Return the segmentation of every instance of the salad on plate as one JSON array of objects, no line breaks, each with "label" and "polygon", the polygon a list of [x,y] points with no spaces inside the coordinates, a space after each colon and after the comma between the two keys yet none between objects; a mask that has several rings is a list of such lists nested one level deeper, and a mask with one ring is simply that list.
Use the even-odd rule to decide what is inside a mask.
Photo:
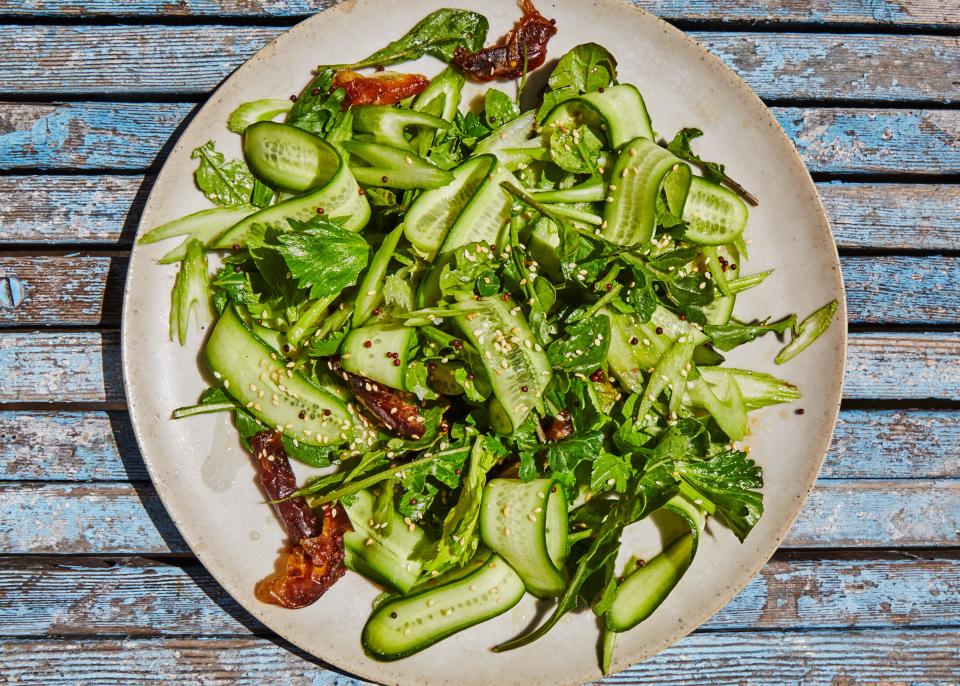
[{"label": "salad on plate", "polygon": [[[174,410],[174,419],[215,412],[232,412],[237,430],[289,540],[274,572],[266,559],[257,599],[292,609],[311,605],[350,569],[382,587],[359,640],[374,660],[398,660],[510,609],[527,593],[554,603],[539,627],[491,648],[501,652],[532,643],[578,606],[592,608],[601,627],[601,667],[609,666],[616,636],[650,617],[692,564],[707,518],[714,517],[743,541],[763,514],[762,472],[743,446],[751,410],[800,398],[797,387],[768,374],[725,365],[725,353],[770,333],[785,342],[775,362],[787,363],[827,329],[836,310],[835,300],[801,321],[794,315],[745,322],[734,314],[738,296],[762,285],[771,272],[747,269],[749,205],[758,202],[717,163],[701,160],[691,147],[702,131],[683,128],[667,141],[658,136],[638,88],[618,80],[616,58],[598,43],[580,44],[555,62],[542,94],[529,94],[526,75],[543,64],[555,25],[526,0],[514,30],[487,48],[487,18],[458,8],[434,11],[398,40],[356,63],[320,67],[299,95],[244,103],[229,117],[228,128],[242,137],[243,159],[227,160],[212,141],[194,150],[196,184],[213,205],[145,233],[139,243],[186,237],[159,261],[178,265],[170,314],[170,337],[186,346],[192,319],[205,334],[200,353],[209,387],[196,404]],[[624,529],[656,512],[676,519],[676,535],[650,560],[621,549]],[[426,54],[448,63],[435,78],[383,69]],[[515,96],[492,86],[471,109],[464,105],[465,84],[515,80]]]}]

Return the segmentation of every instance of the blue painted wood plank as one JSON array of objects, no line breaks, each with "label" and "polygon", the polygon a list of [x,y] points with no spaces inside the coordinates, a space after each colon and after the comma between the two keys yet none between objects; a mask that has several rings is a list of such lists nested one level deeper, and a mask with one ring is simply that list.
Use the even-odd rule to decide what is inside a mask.
[{"label": "blue painted wood plank", "polygon": [[[0,170],[36,169],[117,169],[142,170],[163,162],[162,150],[177,127],[197,106],[183,103],[147,103],[77,102],[62,104],[0,103]],[[868,172],[943,174],[960,173],[960,110],[817,108],[774,108],[771,108],[812,172],[833,173]]]},{"label": "blue painted wood plank", "polygon": [[[0,481],[140,481],[148,478],[126,412],[0,411]],[[919,410],[844,410],[840,414],[833,441],[821,473],[821,479],[915,479],[960,478],[960,412]]]},{"label": "blue painted wood plank", "polygon": [[[629,0],[633,4],[669,20],[719,22],[761,22],[773,24],[805,24],[814,26],[847,25],[867,25],[927,28],[950,28],[960,24],[958,13],[945,11],[939,0],[876,0],[869,2],[857,0],[763,0],[747,3],[736,0]],[[183,0],[172,2],[164,0],[142,0],[135,2],[120,0],[0,0],[0,16],[74,17],[80,16],[195,17],[301,17],[315,13],[337,4],[335,0]]]},{"label": "blue painted wood plank", "polygon": [[[936,686],[954,682],[960,666],[960,630],[946,628],[921,630],[698,632],[640,664],[596,682],[607,686],[650,684],[685,686],[750,684],[754,686],[807,686],[811,684],[845,684],[876,683]],[[7,639],[0,644],[0,679],[9,682],[29,674],[35,682],[51,686],[100,686],[105,683],[227,683],[239,686],[256,686],[276,682],[280,674],[285,686],[362,686],[368,683],[324,668],[318,660],[271,638],[244,638],[72,640]]]},{"label": "blue painted wood plank", "polygon": [[851,333],[848,342],[848,351],[843,393],[845,398],[872,399],[908,399],[939,398],[960,401],[960,335],[953,333]]},{"label": "blue painted wood plank", "polygon": [[138,449],[128,413],[120,411],[109,412],[99,411],[0,411],[0,481],[143,481],[149,478]]},{"label": "blue painted wood plank", "polygon": [[[52,175],[28,176],[0,176],[0,244],[86,244],[109,247],[131,244],[146,193],[152,188],[153,177],[119,175],[76,176]],[[960,243],[960,185],[926,184],[877,184],[831,182],[817,184],[839,248],[954,250]]]},{"label": "blue painted wood plank", "polygon": [[115,175],[76,176],[68,175],[0,176],[0,244],[42,243],[53,246],[60,244],[86,244],[104,247],[129,246],[133,239],[146,196],[153,184],[153,176]]},{"label": "blue painted wood plank", "polygon": [[[264,634],[267,630],[235,602],[201,566],[185,568],[141,559],[130,559],[111,564],[88,558],[32,558],[8,561],[0,570],[0,636],[78,635],[202,636]],[[816,629],[955,626],[960,606],[960,561],[947,559],[915,560],[817,560],[795,561],[775,559],[768,563],[740,594],[706,623],[701,631],[767,629]]]},{"label": "blue painted wood plank", "polygon": [[[11,554],[152,554],[187,551],[186,546],[162,507],[152,486],[132,487],[126,484],[0,484],[0,549]],[[955,545],[960,525],[960,480],[915,480],[891,481],[855,480],[825,480],[818,483],[783,545],[789,548],[872,547],[943,547]],[[36,527],[36,521],[56,523],[48,527]]]},{"label": "blue painted wood plank", "polygon": [[[17,94],[50,93],[81,95],[91,93],[148,93],[205,94],[287,27],[211,26],[26,26],[0,33],[0,72],[8,75],[0,90]],[[691,32],[692,36],[727,63],[764,99],[830,99],[844,101],[926,101],[948,103],[960,98],[960,83],[951,77],[951,67],[960,61],[960,45],[950,37],[844,34]]]},{"label": "blue painted wood plank", "polygon": [[13,403],[48,402],[103,403],[120,404],[124,403],[121,363],[119,351],[119,335],[114,332],[88,332],[38,333],[14,333],[0,334],[0,377],[6,381],[0,388],[0,402]]},{"label": "blue painted wood plank", "polygon": [[78,102],[67,104],[0,103],[0,169],[118,169],[141,170],[163,162],[163,151],[173,143],[171,136],[197,106],[189,103],[124,103]]},{"label": "blue painted wood plank", "polygon": [[[119,326],[125,274],[128,260],[125,256],[71,255],[64,257],[53,256],[33,257],[0,257],[0,285],[5,278],[11,294],[5,295],[0,289],[0,327],[93,326]],[[843,256],[841,261],[848,299],[848,318],[851,323],[927,325],[960,323],[960,258],[935,256],[923,257]]]},{"label": "blue painted wood plank", "polygon": [[886,184],[846,183],[836,181],[817,184],[819,193],[828,215],[836,242],[840,248],[874,249],[943,250],[955,250],[960,243],[960,185],[921,184],[915,185],[890,183]]},{"label": "blue painted wood plank", "polygon": [[0,257],[0,285],[8,290],[0,290],[0,327],[9,326],[119,326],[127,263],[127,257],[68,255],[34,257],[30,256]]},{"label": "blue painted wood plank", "polygon": [[[140,481],[149,479],[136,444],[126,412],[0,411],[0,481]],[[960,412],[916,410],[843,410],[840,415],[832,444],[821,473],[822,478],[908,479],[923,478],[960,478]]]},{"label": "blue painted wood plank", "polygon": [[846,290],[848,318],[851,323],[934,325],[960,323],[960,258],[935,256],[919,257],[894,256],[884,257],[845,256],[840,259]]},{"label": "blue painted wood plank", "polygon": [[960,478],[960,412],[917,410],[843,410],[840,414],[831,447],[821,472],[821,478],[866,478],[885,479],[908,478]]},{"label": "blue painted wood plank", "polygon": [[[0,388],[0,403],[27,402],[65,402],[122,404],[123,396],[118,337],[114,332],[89,332],[60,333],[0,333],[0,378],[7,380]],[[921,399],[925,398],[960,399],[960,334],[942,332],[864,333],[858,332],[850,335],[844,397],[859,399]]]}]

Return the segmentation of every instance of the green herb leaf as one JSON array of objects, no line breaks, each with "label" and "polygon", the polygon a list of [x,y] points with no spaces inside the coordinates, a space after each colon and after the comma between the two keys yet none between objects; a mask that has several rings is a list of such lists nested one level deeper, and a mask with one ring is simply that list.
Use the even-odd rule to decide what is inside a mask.
[{"label": "green herb leaf", "polygon": [[610,340],[610,319],[605,315],[599,315],[567,327],[564,336],[559,338],[549,345],[547,349],[548,358],[554,367],[575,373],[591,373],[601,367],[606,357]]},{"label": "green herb leaf", "polygon": [[514,119],[520,115],[520,111],[515,102],[501,90],[495,88],[491,88],[486,92],[484,113],[487,125],[492,129],[496,128]]},{"label": "green herb leaf", "polygon": [[675,469],[682,479],[713,504],[724,521],[742,542],[763,514],[763,499],[759,489],[763,487],[762,469],[742,451],[725,450],[707,461],[689,462],[678,462]]},{"label": "green herb leaf", "polygon": [[342,120],[349,120],[349,115],[341,110],[346,91],[342,89],[331,90],[335,72],[331,69],[322,69],[307,85],[300,94],[287,115],[287,123],[320,136],[327,136]]},{"label": "green herb leaf", "polygon": [[551,158],[561,169],[573,173],[597,173],[598,158],[603,147],[603,143],[592,131],[588,126],[583,125],[576,129],[565,131],[558,128],[554,130],[550,137],[550,152]]},{"label": "green herb leaf", "polygon": [[542,120],[551,109],[559,103],[584,93],[608,87],[616,81],[616,60],[606,49],[595,43],[586,43],[577,46],[561,57],[548,80],[549,90],[545,93],[543,102],[537,114],[538,120]]},{"label": "green herb leaf", "polygon": [[435,555],[424,567],[425,573],[442,572],[456,565],[462,566],[470,560],[479,545],[478,526],[483,489],[486,483],[486,474],[497,461],[498,455],[490,449],[483,437],[479,437],[474,441],[470,456],[470,467],[465,477],[458,501],[444,519],[442,534],[438,542]]},{"label": "green herb leaf", "polygon": [[367,57],[350,65],[341,65],[356,68],[371,66],[385,66],[417,59],[426,54],[434,56],[446,62],[450,62],[457,47],[461,46],[470,51],[479,50],[484,44],[489,25],[487,19],[479,13],[456,9],[440,9],[430,14],[414,26],[407,34]]},{"label": "green herb leaf", "polygon": [[763,323],[759,324],[740,324],[734,323],[722,325],[708,325],[703,327],[703,332],[711,338],[714,346],[723,351],[727,351],[753,340],[766,333],[771,332],[782,334],[795,325],[797,315],[791,315],[781,320],[770,324]]},{"label": "green herb leaf", "polygon": [[281,439],[284,447],[289,456],[303,463],[316,468],[324,468],[331,465],[339,450],[331,446],[313,446],[300,443],[295,443],[288,435],[283,435]]},{"label": "green herb leaf", "polygon": [[593,492],[598,493],[610,490],[622,493],[626,489],[629,478],[633,471],[629,458],[624,456],[612,454],[608,452],[602,452],[594,461],[591,474],[591,488]]},{"label": "green herb leaf", "polygon": [[277,250],[291,273],[301,287],[310,289],[310,298],[315,299],[340,293],[346,287],[355,284],[361,272],[366,266],[369,255],[369,245],[361,236],[327,220],[317,217],[306,223],[290,221],[294,231],[281,234],[277,237],[279,244]]},{"label": "green herb leaf", "polygon": [[197,186],[210,201],[221,206],[236,206],[250,204],[254,185],[254,178],[244,162],[239,160],[226,161],[223,154],[216,151],[214,142],[210,141],[192,151],[191,158],[201,160],[194,174]]}]

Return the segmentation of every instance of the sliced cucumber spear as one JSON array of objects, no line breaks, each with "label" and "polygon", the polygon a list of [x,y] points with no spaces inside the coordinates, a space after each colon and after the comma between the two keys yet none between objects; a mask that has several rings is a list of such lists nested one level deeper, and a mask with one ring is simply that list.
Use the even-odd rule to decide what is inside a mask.
[{"label": "sliced cucumber spear", "polygon": [[302,443],[313,445],[340,445],[356,437],[357,429],[355,419],[343,401],[310,382],[300,371],[286,368],[285,359],[254,334],[232,307],[227,307],[214,328],[203,351],[203,357],[216,379],[222,383],[222,387],[254,416],[265,424]]},{"label": "sliced cucumber spear", "polygon": [[543,598],[557,596],[563,591],[566,583],[566,576],[563,570],[567,551],[567,503],[562,490],[551,479],[539,479],[525,483],[516,479],[495,479],[487,483],[484,491],[480,522],[480,534],[485,545],[505,558],[521,577],[528,591],[535,596]]},{"label": "sliced cucumber spear", "polygon": [[544,121],[544,128],[548,133],[551,128],[563,127],[574,128],[586,123],[598,134],[606,137],[609,141],[610,147],[615,150],[628,141],[640,137],[651,141],[655,138],[652,128],[650,118],[641,95],[633,85],[621,84],[599,91],[590,92],[562,102],[549,112]]},{"label": "sliced cucumber spear", "polygon": [[351,330],[344,340],[341,349],[341,362],[345,371],[376,381],[392,388],[405,390],[404,378],[408,360],[409,349],[416,336],[416,329],[399,324],[376,323]]},{"label": "sliced cucumber spear", "polygon": [[374,658],[382,660],[396,660],[420,651],[451,635],[501,614],[513,607],[522,598],[525,589],[523,581],[504,559],[494,553],[476,571],[453,582],[412,595],[389,600],[375,609],[363,629],[362,642],[365,651]]},{"label": "sliced cucumber spear", "polygon": [[642,244],[652,240],[656,226],[657,201],[662,188],[667,184],[667,203],[671,213],[681,215],[691,180],[691,173],[689,165],[647,138],[635,138],[626,144],[621,151],[612,170],[604,215],[605,227],[601,229],[601,235],[609,241],[622,245]]},{"label": "sliced cucumber spear", "polygon": [[[354,141],[345,141],[340,144],[351,156],[351,171],[358,182],[366,186],[388,187],[402,189],[430,189],[445,186],[453,178],[451,173],[437,167],[410,150],[396,148],[382,144]],[[354,157],[363,160],[368,166],[363,166],[353,163]]]},{"label": "sliced cucumber spear", "polygon": [[211,247],[223,249],[244,245],[248,230],[256,223],[279,231],[287,231],[289,218],[306,221],[322,213],[351,231],[360,231],[370,219],[370,208],[358,185],[337,149],[319,137],[291,125],[271,122],[259,122],[248,127],[244,135],[244,154],[253,174],[261,181],[269,186],[290,192],[302,194],[265,208],[242,219],[214,240]]},{"label": "sliced cucumber spear", "polygon": [[629,630],[651,615],[672,590],[692,563],[705,522],[705,517],[701,510],[681,496],[675,496],[663,507],[685,520],[691,531],[673,542],[661,553],[634,571],[618,586],[611,604],[604,616],[607,630],[618,632]]},{"label": "sliced cucumber spear", "polygon": [[389,265],[403,231],[403,225],[397,227],[386,236],[371,260],[366,273],[358,288],[356,301],[354,305],[353,326],[358,327],[363,325],[372,315],[373,311],[383,299],[383,287]]},{"label": "sliced cucumber spear", "polygon": [[[422,528],[406,520],[395,510],[391,512],[388,522],[378,522],[374,520],[375,507],[374,496],[364,489],[339,503],[345,508],[354,530],[344,534],[345,562],[349,568],[382,581],[401,593],[408,593],[418,581],[422,568],[422,560],[432,542]],[[387,528],[381,528],[381,524],[388,524]]]},{"label": "sliced cucumber spear", "polygon": [[551,378],[551,367],[546,354],[536,342],[519,308],[511,301],[506,303],[499,295],[454,304],[450,309],[462,312],[456,316],[456,323],[476,349],[482,352],[482,358],[495,395],[515,430],[520,426],[532,409],[540,405],[543,392]]}]

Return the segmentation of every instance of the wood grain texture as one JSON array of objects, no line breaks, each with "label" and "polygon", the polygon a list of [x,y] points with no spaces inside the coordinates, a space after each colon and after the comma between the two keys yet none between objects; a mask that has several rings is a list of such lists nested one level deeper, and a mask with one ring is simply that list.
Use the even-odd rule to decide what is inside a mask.
[{"label": "wood grain texture", "polygon": [[[152,188],[153,178],[134,175],[65,176],[61,175],[21,176],[0,176],[0,244],[86,244],[107,247],[126,247],[132,242],[146,193]],[[960,241],[960,185],[924,184],[879,184],[831,182],[817,184],[839,248],[898,250],[955,250]]]},{"label": "wood grain texture", "polygon": [[909,399],[938,398],[960,401],[960,335],[953,333],[938,333],[934,334],[914,333],[891,334],[885,333],[855,333],[849,337],[844,392],[845,398],[874,399]]},{"label": "wood grain texture", "polygon": [[[31,256],[0,257],[0,326],[32,327],[55,326],[119,326],[125,275],[128,260],[125,256],[79,255],[29,257]],[[960,257],[872,257],[844,256],[841,260],[847,295],[848,315],[850,323],[929,325],[960,323]],[[173,274],[174,267],[166,267]]]},{"label": "wood grain texture", "polygon": [[4,411],[0,413],[0,480],[53,481],[141,481],[149,478],[140,456],[128,414],[124,412],[91,411],[87,412],[68,412]]},{"label": "wood grain texture", "polygon": [[0,243],[12,244],[25,243],[50,244],[88,244],[104,247],[129,246],[134,236],[146,196],[153,184],[153,177],[109,175],[85,176],[31,175],[27,176],[0,176]]},{"label": "wood grain texture", "polygon": [[[0,290],[0,326],[119,326],[125,278],[128,260],[124,257],[70,255],[31,257],[24,256],[0,257],[0,289],[6,287],[7,291]],[[11,299],[11,294],[17,291],[19,299]]]},{"label": "wood grain texture", "polygon": [[[722,0],[630,0],[631,4],[656,14],[666,19],[690,22],[760,22],[772,24],[805,24],[813,26],[850,25],[944,28],[960,26],[960,15],[947,9],[941,0],[876,0],[869,2],[858,0]],[[182,0],[173,3],[166,0],[144,0],[136,2],[120,0],[0,0],[0,16],[73,17],[105,16],[170,17],[248,17],[269,16],[298,18],[318,12],[337,4],[336,0]]]},{"label": "wood grain texture", "polygon": [[[154,554],[187,551],[187,547],[163,508],[152,486],[132,486],[125,484],[6,484],[0,484],[0,550],[13,554]],[[922,480],[893,481],[853,480],[826,480],[818,483],[783,545],[789,548],[861,547],[943,547],[955,544],[960,530],[960,480]],[[49,523],[37,528],[36,521]]]},{"label": "wood grain texture", "polygon": [[[0,387],[0,403],[39,402],[123,403],[123,393],[117,333],[88,331],[63,333],[0,333],[0,377],[8,381]],[[952,333],[864,333],[850,334],[844,397],[859,399],[913,399],[936,398],[952,400],[960,399],[960,335]]]},{"label": "wood grain texture", "polygon": [[[42,26],[26,26],[0,33],[0,71],[9,77],[0,88],[10,94],[51,93],[78,95],[90,93],[165,93],[204,95],[264,45],[285,31],[287,27],[187,26]],[[778,34],[693,32],[689,33],[736,71],[762,98],[779,100],[821,98],[843,101],[869,100],[951,102],[960,98],[960,82],[953,78],[951,67],[960,62],[960,46],[954,38],[935,36],[882,36],[855,34],[833,35],[804,33]],[[265,92],[265,96],[285,96],[289,94]]]},{"label": "wood grain texture", "polygon": [[[691,635],[643,663],[595,683],[611,685],[658,684],[676,686],[749,684],[759,686],[788,686],[825,683],[842,684],[874,683],[936,686],[954,681],[960,665],[960,632],[954,629],[894,630],[783,632],[700,632]],[[54,686],[99,686],[105,683],[193,683],[256,686],[275,682],[280,674],[286,686],[361,686],[367,683],[324,668],[320,662],[276,639],[247,638],[183,639],[66,640],[8,639],[0,645],[0,681],[30,677],[31,682]]]},{"label": "wood grain texture", "polygon": [[828,215],[836,242],[841,249],[928,250],[956,250],[960,242],[960,185],[924,184],[920,185],[849,183],[817,183],[819,193]]},{"label": "wood grain texture", "polygon": [[[128,415],[124,412],[82,412],[0,411],[0,481],[143,481],[149,478],[136,445]],[[945,411],[906,410],[844,410],[840,414],[832,444],[821,473],[821,478],[858,479],[915,479],[960,478],[960,413]]]},{"label": "wood grain texture", "polygon": [[[31,558],[8,561],[0,570],[0,631],[4,636],[81,635],[168,636],[264,635],[268,630],[239,606],[200,565],[184,568],[138,558],[106,562],[84,558]],[[807,629],[832,629],[848,627],[933,627],[954,625],[960,606],[960,561],[947,559],[917,560],[858,560],[770,561],[742,592],[703,626],[703,630],[731,630],[772,629],[801,626]]]}]

